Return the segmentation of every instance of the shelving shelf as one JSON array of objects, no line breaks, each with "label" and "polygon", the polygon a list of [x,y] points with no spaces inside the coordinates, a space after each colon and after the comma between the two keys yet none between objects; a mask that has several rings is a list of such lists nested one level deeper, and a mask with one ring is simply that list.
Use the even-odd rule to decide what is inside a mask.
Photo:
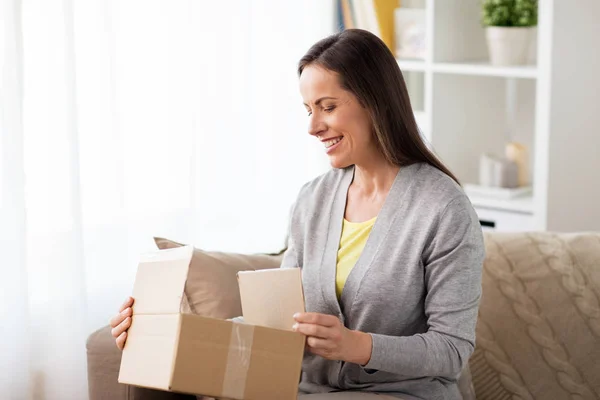
[{"label": "shelving shelf", "polygon": [[518,78],[533,79],[537,78],[537,69],[535,65],[529,66],[502,67],[489,65],[489,62],[471,62],[467,63],[432,63],[432,72],[439,73],[464,75],[483,76],[489,76],[511,78]]},{"label": "shelving shelf", "polygon": [[409,71],[423,72],[427,70],[425,61],[411,60],[397,59],[397,61],[399,65],[402,72]]},{"label": "shelving shelf", "polygon": [[456,63],[452,62],[432,63],[429,64],[424,61],[406,60],[398,60],[398,64],[403,72],[425,72],[430,71],[437,73],[463,75],[500,77],[510,78],[537,79],[537,67],[533,65],[501,67],[490,65],[489,62],[480,61]]},{"label": "shelving shelf", "polygon": [[600,185],[596,185],[600,161],[595,153],[600,146],[600,135],[593,135],[600,123],[600,115],[597,111],[596,67],[600,62],[600,53],[584,50],[594,47],[596,37],[600,37],[600,26],[584,16],[600,14],[600,3],[596,0],[582,0],[582,4],[574,7],[568,2],[556,0],[539,0],[538,5],[538,27],[533,31],[527,66],[495,66],[490,64],[485,28],[481,24],[481,4],[475,0],[401,0],[402,7],[423,9],[425,13],[425,56],[424,60],[396,59],[404,75],[417,123],[429,146],[462,182],[478,183],[480,161],[483,154],[504,155],[507,142],[519,142],[527,151],[528,179],[532,186],[532,195],[507,200],[468,194],[484,226],[500,231],[541,230],[567,231],[584,230],[600,230],[600,209],[590,205],[600,203]]},{"label": "shelving shelf", "polygon": [[474,207],[480,207],[482,208],[513,212],[531,215],[534,213],[534,205],[533,196],[525,196],[513,199],[496,199],[482,196],[478,196],[470,194],[469,198]]}]

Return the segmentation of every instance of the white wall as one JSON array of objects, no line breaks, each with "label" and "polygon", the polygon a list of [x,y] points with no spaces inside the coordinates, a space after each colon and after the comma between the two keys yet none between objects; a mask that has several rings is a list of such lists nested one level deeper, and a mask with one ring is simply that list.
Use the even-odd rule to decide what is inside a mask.
[{"label": "white wall", "polygon": [[597,48],[600,37],[600,25],[597,20],[600,13],[600,0],[580,0],[576,3],[559,0],[555,0],[552,25],[552,64],[551,69],[552,91],[550,107],[550,124],[549,128],[547,229],[558,231],[600,230],[600,53]]}]

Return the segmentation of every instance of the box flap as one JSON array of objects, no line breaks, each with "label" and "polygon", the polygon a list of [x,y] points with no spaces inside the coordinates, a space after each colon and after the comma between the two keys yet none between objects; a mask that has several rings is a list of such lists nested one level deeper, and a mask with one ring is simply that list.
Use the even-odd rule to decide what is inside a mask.
[{"label": "box flap", "polygon": [[243,315],[245,323],[291,331],[294,323],[293,314],[305,311],[304,299],[302,287],[301,272],[299,268],[288,268],[253,271],[239,271],[238,276]]},{"label": "box flap", "polygon": [[122,353],[118,382],[128,384],[132,384],[164,390],[168,390],[171,379],[180,323],[181,315],[177,314],[169,315],[133,315],[132,324],[128,331],[128,337]]},{"label": "box flap", "polygon": [[132,296],[134,297],[133,314],[172,314],[179,313],[187,300],[184,295],[185,285],[187,279],[189,267],[193,252],[193,246],[186,246],[177,248],[153,252],[142,255],[137,272]]}]

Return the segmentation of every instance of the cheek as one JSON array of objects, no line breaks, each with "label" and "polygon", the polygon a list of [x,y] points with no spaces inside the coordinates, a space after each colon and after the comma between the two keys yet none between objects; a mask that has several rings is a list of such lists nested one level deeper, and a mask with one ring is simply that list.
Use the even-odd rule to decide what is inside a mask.
[{"label": "cheek", "polygon": [[372,140],[372,136],[370,124],[366,123],[363,119],[359,118],[352,118],[347,121],[345,125],[348,133],[352,141],[357,143],[366,144]]},{"label": "cheek", "polygon": [[369,124],[359,115],[351,111],[341,112],[332,114],[330,118],[329,125],[330,128],[335,131],[350,137],[352,141],[364,142],[365,140],[369,140]]}]

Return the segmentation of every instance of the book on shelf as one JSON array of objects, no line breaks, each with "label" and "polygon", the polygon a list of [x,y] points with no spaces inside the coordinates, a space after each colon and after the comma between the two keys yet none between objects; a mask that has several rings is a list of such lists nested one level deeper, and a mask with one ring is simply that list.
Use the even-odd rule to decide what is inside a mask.
[{"label": "book on shelf", "polygon": [[355,23],[354,18],[352,14],[350,2],[350,0],[340,0],[340,4],[342,13],[342,17],[344,24],[345,29],[351,29],[355,28]]},{"label": "book on shelf", "polygon": [[336,3],[336,28],[338,31],[342,31],[348,28],[349,28],[346,23],[345,17],[344,15],[342,1],[338,0]]},{"label": "book on shelf", "polygon": [[380,37],[392,52],[394,52],[394,11],[400,4],[400,0],[337,0],[337,12],[338,26],[342,29],[346,29],[355,28],[367,30]]}]

